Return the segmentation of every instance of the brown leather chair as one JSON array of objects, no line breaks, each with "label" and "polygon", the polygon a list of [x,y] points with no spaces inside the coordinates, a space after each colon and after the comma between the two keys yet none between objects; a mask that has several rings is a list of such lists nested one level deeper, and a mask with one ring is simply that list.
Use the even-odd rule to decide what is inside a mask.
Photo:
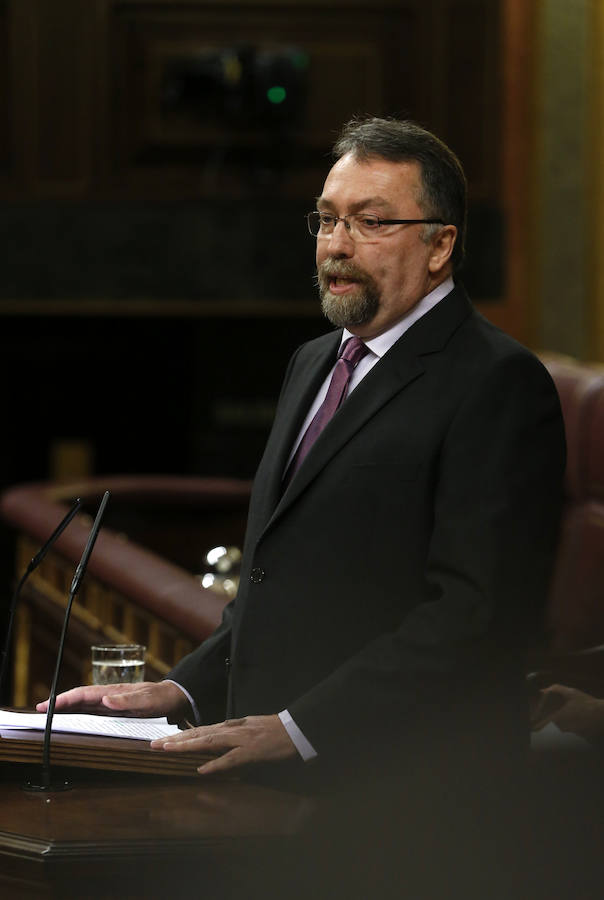
[{"label": "brown leather chair", "polygon": [[550,678],[597,691],[604,688],[604,566],[604,367],[584,364],[565,357],[544,355],[543,359],[555,382],[560,396],[566,431],[568,457],[565,478],[565,501],[558,547],[546,615],[548,635],[547,658],[541,660],[541,667],[549,670]]}]

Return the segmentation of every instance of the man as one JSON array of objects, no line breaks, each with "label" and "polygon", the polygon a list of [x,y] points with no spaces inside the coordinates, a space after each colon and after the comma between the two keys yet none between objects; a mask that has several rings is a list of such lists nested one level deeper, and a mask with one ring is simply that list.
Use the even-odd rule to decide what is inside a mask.
[{"label": "man", "polygon": [[[373,770],[419,775],[424,784],[442,761],[452,771],[470,760],[472,771],[522,754],[528,734],[521,651],[542,608],[554,546],[564,458],[563,426],[554,384],[535,357],[476,313],[453,275],[463,259],[467,188],[459,160],[437,137],[408,121],[370,119],[348,123],[335,146],[335,160],[308,224],[316,239],[317,274],[323,312],[337,329],[297,349],[287,370],[273,427],[257,476],[251,501],[239,592],[214,635],[180,663],[162,684],[78,688],[58,697],[56,711],[80,710],[133,715],[165,715],[199,725],[155,746],[170,751],[212,751],[217,757],[199,769],[204,775],[261,763],[327,784]],[[337,367],[341,403],[335,413],[329,385]],[[344,345],[354,350],[352,362],[335,364]]]}]

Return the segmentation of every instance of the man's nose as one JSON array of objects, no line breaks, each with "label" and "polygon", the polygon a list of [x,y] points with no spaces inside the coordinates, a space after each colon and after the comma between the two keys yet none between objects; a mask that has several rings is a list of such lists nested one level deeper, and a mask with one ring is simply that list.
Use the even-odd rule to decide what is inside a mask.
[{"label": "man's nose", "polygon": [[334,230],[329,237],[328,252],[330,256],[338,258],[348,258],[354,255],[355,246],[351,236],[350,231],[345,222],[341,219],[335,222]]}]

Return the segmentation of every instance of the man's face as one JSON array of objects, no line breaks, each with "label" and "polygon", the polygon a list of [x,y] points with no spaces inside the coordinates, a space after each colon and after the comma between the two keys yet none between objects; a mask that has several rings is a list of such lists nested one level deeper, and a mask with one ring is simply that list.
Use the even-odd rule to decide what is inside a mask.
[{"label": "man's face", "polygon": [[[451,273],[449,258],[457,230],[452,226],[441,229],[426,243],[422,237],[426,226],[415,224],[382,227],[378,236],[369,242],[356,241],[341,221],[337,223],[332,235],[317,237],[316,257],[318,280],[323,312],[332,323],[366,339],[379,335],[397,322],[424,296]],[[415,162],[393,162],[379,158],[360,161],[348,153],[334,165],[325,182],[322,195],[317,202],[317,210],[339,216],[362,212],[374,214],[383,219],[420,219],[428,217],[418,204],[421,193],[420,166]]]}]

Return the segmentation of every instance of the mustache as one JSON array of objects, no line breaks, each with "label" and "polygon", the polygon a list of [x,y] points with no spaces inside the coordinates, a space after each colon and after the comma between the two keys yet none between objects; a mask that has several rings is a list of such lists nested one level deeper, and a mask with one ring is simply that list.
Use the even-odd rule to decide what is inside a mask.
[{"label": "mustache", "polygon": [[366,283],[368,280],[367,274],[362,270],[349,261],[343,260],[326,259],[320,265],[317,270],[316,278],[317,282],[331,278],[343,278],[355,281],[361,283]]}]

